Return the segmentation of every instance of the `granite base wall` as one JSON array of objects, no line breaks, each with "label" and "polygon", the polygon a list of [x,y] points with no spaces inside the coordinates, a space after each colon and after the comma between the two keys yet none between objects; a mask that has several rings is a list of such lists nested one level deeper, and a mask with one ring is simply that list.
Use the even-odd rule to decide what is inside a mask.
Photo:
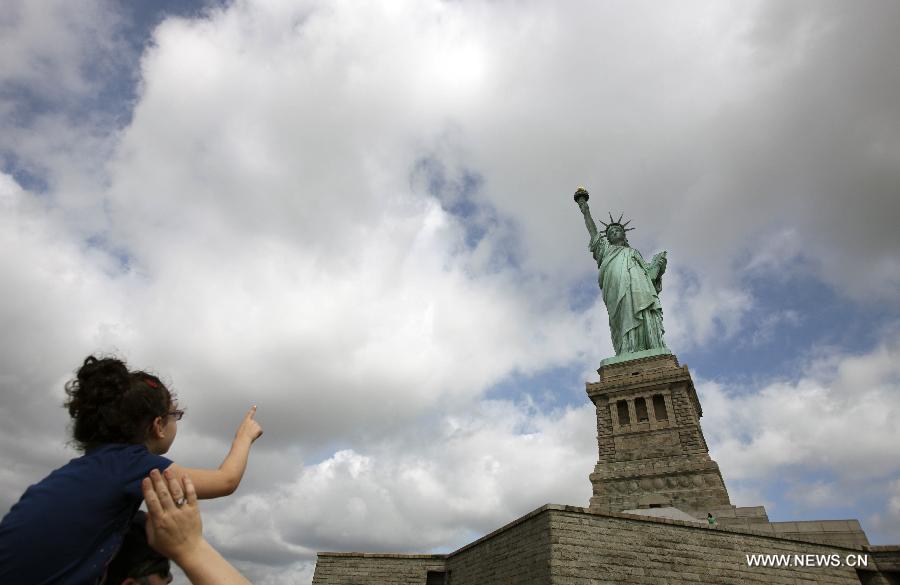
[{"label": "granite base wall", "polygon": [[445,555],[420,555],[357,553],[319,553],[313,578],[312,585],[426,585],[427,571],[445,571]]},{"label": "granite base wall", "polygon": [[[597,513],[585,508],[547,505],[448,555],[378,555],[358,553],[320,553],[313,581],[314,585],[425,585],[427,570],[447,571],[449,585],[602,585],[623,583],[655,585],[661,583],[669,585],[712,583],[724,585],[789,584],[859,585],[863,583],[895,583],[892,563],[897,562],[897,551],[884,549],[875,554],[868,547],[830,545],[743,529],[718,527],[659,518],[651,518],[613,513]],[[843,566],[751,567],[746,556],[762,554],[797,555],[837,555]],[[863,572],[842,563],[850,555],[868,555],[869,565]],[[875,556],[885,567],[880,573]]]},{"label": "granite base wall", "polygon": [[551,516],[541,508],[497,530],[449,555],[446,562],[451,584],[544,585],[550,582],[551,562]]},{"label": "granite base wall", "polygon": [[732,529],[703,527],[671,520],[657,519],[637,519],[623,515],[601,515],[586,513],[578,508],[550,509],[552,550],[551,555],[551,585],[594,585],[620,583],[647,584],[666,583],[670,585],[693,583],[713,583],[725,585],[818,583],[857,585],[861,582],[854,567],[750,567],[745,557],[750,554],[827,555],[837,554],[842,561],[849,555],[867,554],[860,548],[846,548],[782,538],[770,537]]}]

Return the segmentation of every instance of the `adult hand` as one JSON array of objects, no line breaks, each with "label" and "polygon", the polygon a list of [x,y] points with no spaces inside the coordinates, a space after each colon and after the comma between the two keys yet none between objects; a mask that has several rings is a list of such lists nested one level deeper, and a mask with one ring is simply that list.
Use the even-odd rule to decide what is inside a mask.
[{"label": "adult hand", "polygon": [[142,480],[142,489],[148,510],[148,518],[146,524],[148,544],[158,552],[178,563],[200,547],[203,543],[201,518],[197,503],[197,495],[191,479],[187,476],[180,480],[167,470],[164,479],[158,470],[153,470],[148,478]]},{"label": "adult hand", "polygon": [[148,509],[147,530],[148,543],[158,552],[174,561],[184,571],[192,585],[251,585],[249,581],[222,557],[202,536],[202,523],[197,503],[196,491],[190,478],[185,475],[181,481],[167,469],[165,480],[157,470],[153,470],[149,477],[142,480],[142,489]]},{"label": "adult hand", "polygon": [[264,432],[258,422],[254,419],[257,408],[257,406],[253,405],[243,419],[236,433],[236,438],[247,437],[251,443],[261,436]]}]

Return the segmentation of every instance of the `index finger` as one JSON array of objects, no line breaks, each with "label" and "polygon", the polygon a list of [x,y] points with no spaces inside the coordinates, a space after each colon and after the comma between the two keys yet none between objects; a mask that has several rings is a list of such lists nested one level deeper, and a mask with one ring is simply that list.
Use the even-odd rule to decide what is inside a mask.
[{"label": "index finger", "polygon": [[163,510],[170,510],[177,507],[174,502],[172,494],[169,493],[166,483],[162,475],[159,471],[154,469],[150,474],[150,478],[153,484],[155,494]]},{"label": "index finger", "polygon": [[249,410],[245,416],[245,419],[253,419],[254,416],[257,409],[257,405],[253,405]]},{"label": "index finger", "polygon": [[193,483],[189,476],[185,476],[183,481],[187,503],[190,506],[195,506],[197,502],[197,496],[194,484]]},{"label": "index finger", "polygon": [[141,486],[144,498],[147,505],[149,515],[153,518],[157,518],[163,515],[163,509],[152,483],[149,477],[142,479]]}]

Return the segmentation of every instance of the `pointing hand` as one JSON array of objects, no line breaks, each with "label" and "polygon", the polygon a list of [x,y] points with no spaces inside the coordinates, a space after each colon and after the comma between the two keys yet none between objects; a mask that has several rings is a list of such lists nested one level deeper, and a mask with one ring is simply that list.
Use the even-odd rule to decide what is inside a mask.
[{"label": "pointing hand", "polygon": [[252,406],[243,419],[236,433],[236,437],[247,437],[252,443],[263,434],[262,428],[254,418],[257,409],[256,405]]}]

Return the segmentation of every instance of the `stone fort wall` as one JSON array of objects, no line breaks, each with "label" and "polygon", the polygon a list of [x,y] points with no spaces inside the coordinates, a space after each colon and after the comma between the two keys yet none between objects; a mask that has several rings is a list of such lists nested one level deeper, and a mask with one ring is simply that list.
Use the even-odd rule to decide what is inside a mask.
[{"label": "stone fort wall", "polygon": [[551,570],[551,516],[541,508],[465,546],[447,557],[448,583],[484,583],[505,583],[521,585],[543,585],[550,582]]},{"label": "stone fort wall", "polygon": [[[667,584],[707,583],[743,585],[758,584],[790,584],[803,583],[860,585],[861,580],[855,567],[750,567],[746,558],[747,554],[828,555],[837,554],[842,561],[849,555],[866,555],[861,547],[841,547],[784,538],[770,537],[753,531],[728,528],[717,528],[665,519],[640,519],[624,514],[591,514],[580,508],[560,507],[550,510],[552,542],[551,584],[580,585],[595,585],[600,583]],[[875,569],[874,559],[869,555],[869,567]]]},{"label": "stone fort wall", "polygon": [[[660,518],[653,518],[614,513],[600,513],[577,507],[547,505],[448,555],[376,555],[357,553],[320,553],[313,581],[315,585],[526,585],[602,585],[620,583],[677,585],[703,583],[744,585],[805,583],[858,585],[898,583],[898,573],[879,573],[874,556],[863,546],[836,546],[770,535],[746,529],[715,527]],[[868,570],[860,571],[850,566],[750,567],[746,558],[747,554],[836,555],[843,561],[849,555],[868,555]]]},{"label": "stone fort wall", "polygon": [[429,572],[445,572],[445,555],[357,553],[319,553],[313,580],[313,584],[328,585],[359,585],[370,584],[393,585],[426,585]]}]

